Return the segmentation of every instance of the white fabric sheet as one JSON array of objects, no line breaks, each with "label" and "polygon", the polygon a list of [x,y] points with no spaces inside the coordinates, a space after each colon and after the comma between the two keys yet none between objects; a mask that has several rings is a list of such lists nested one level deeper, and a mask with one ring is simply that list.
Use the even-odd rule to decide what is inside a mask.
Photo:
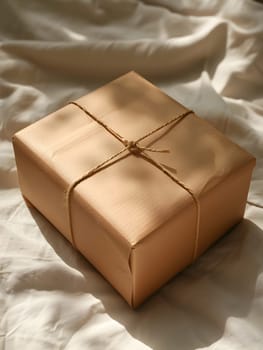
[{"label": "white fabric sheet", "polygon": [[[263,349],[263,122],[263,5],[258,2],[239,0],[199,0],[195,1],[151,0],[146,1],[126,0],[44,0],[0,0],[0,253],[0,349],[16,350],[81,349],[161,350],[224,349],[238,350],[243,349],[256,350]],[[13,133],[63,105],[67,101],[80,96],[130,70],[135,70],[151,80],[166,92],[212,123],[227,136],[257,156],[257,165],[254,172],[244,221],[214,246],[193,265],[171,281],[137,311],[133,311],[85,259],[72,249],[69,243],[37,212],[27,208],[19,192],[11,137]]]}]

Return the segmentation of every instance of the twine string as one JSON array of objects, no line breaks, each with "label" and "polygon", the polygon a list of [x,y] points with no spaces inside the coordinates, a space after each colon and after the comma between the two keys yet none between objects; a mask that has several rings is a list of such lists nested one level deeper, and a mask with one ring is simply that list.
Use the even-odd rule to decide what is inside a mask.
[{"label": "twine string", "polygon": [[163,165],[154,159],[147,153],[144,151],[151,152],[167,153],[171,151],[164,149],[156,149],[154,148],[141,146],[139,142],[145,139],[171,124],[176,124],[193,112],[189,110],[179,115],[172,118],[167,122],[152,130],[148,133],[134,141],[129,141],[124,138],[114,130],[112,129],[100,119],[91,113],[83,106],[74,101],[68,103],[74,105],[100,125],[115,138],[122,143],[124,147],[118,152],[114,154],[90,170],[79,178],[73,181],[67,189],[65,194],[66,198],[65,197],[66,204],[70,237],[73,246],[77,249],[72,223],[72,215],[70,206],[72,193],[75,187],[83,181],[92,176],[106,166],[123,154],[124,152],[128,151],[132,154],[138,157],[139,156],[149,162],[161,171],[173,181],[186,191],[191,196],[196,208],[196,230],[194,242],[194,246],[192,256],[192,261],[194,261],[197,255],[199,238],[200,216],[200,204],[199,200],[192,190],[188,187],[180,180],[168,171],[166,169]]}]

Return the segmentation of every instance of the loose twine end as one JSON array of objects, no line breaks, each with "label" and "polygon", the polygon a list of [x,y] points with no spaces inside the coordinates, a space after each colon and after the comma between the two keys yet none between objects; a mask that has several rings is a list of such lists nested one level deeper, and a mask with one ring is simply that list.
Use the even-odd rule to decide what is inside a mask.
[{"label": "loose twine end", "polygon": [[163,153],[170,153],[170,150],[168,149],[158,149],[147,147],[142,146],[138,144],[139,143],[135,141],[131,141],[124,139],[123,138],[122,142],[127,149],[128,150],[133,154],[137,155],[144,151],[154,152]]}]

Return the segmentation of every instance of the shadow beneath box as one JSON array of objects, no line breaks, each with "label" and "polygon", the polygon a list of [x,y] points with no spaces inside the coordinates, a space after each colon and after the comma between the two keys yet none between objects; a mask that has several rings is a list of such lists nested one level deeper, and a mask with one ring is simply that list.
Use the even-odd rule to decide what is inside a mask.
[{"label": "shadow beneath box", "polygon": [[[81,254],[77,253],[61,234],[34,208],[29,208],[43,235],[47,241],[66,264],[80,272],[84,278],[84,283],[65,287],[67,292],[90,293],[101,302],[104,312],[123,326],[131,336],[155,350],[190,350],[211,345],[222,337],[225,329],[227,320],[231,317],[239,318],[246,317],[250,310],[254,295],[257,278],[263,270],[262,252],[263,248],[263,231],[251,221],[245,219],[214,245],[192,265],[174,278],[140,307],[133,311],[109,284],[91,265]],[[256,327],[261,328],[260,323]]]}]

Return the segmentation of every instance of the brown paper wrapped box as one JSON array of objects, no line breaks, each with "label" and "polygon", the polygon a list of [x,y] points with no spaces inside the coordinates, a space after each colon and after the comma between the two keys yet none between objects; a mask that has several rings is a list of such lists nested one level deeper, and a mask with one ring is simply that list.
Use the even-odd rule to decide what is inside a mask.
[{"label": "brown paper wrapped box", "polygon": [[[172,99],[134,72],[131,72],[66,106],[18,132],[13,137],[20,186],[23,194],[97,269],[119,292],[132,307],[136,307],[161,286],[189,264],[230,228],[241,220],[244,211],[252,170],[255,164],[254,157],[230,141],[216,129]],[[179,115],[178,120],[139,141],[135,153],[128,141],[135,141]],[[91,118],[88,113],[102,121],[110,130]],[[79,181],[91,171],[95,172]],[[160,152],[168,148],[169,153]],[[118,132],[115,136],[108,131]],[[142,147],[151,148],[157,151],[149,150]]]}]

